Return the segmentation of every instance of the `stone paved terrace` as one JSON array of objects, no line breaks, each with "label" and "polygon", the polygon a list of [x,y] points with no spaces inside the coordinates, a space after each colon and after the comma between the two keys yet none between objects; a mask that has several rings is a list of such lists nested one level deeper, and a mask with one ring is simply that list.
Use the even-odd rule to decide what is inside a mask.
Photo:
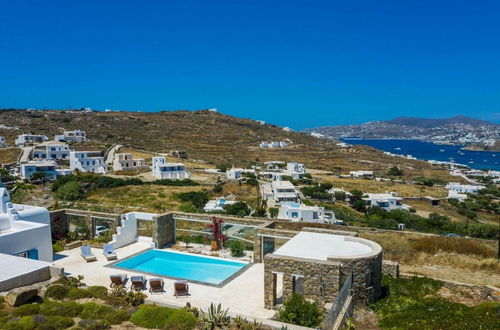
[{"label": "stone paved terrace", "polygon": [[[238,276],[221,288],[192,283],[189,284],[191,296],[183,298],[174,298],[173,293],[173,279],[164,278],[166,293],[150,295],[147,289],[142,292],[148,295],[147,302],[165,306],[178,307],[184,307],[188,301],[193,306],[206,310],[210,303],[221,303],[223,308],[229,308],[230,314],[243,316],[248,318],[267,319],[271,318],[275,312],[264,308],[264,264],[260,263],[251,266]],[[88,263],[80,256],[80,248],[58,252],[60,258],[53,263],[58,267],[64,267],[65,272],[71,276],[84,275],[84,282],[88,285],[97,285],[109,287],[110,282],[108,275],[126,273],[128,277],[142,274],[104,266],[110,263],[103,255],[101,249],[92,248],[93,253],[97,256],[97,261]],[[119,260],[123,260],[129,256],[149,248],[148,244],[140,243],[135,243],[116,250]],[[154,277],[146,275],[147,279]],[[127,287],[131,286],[129,280]]]}]

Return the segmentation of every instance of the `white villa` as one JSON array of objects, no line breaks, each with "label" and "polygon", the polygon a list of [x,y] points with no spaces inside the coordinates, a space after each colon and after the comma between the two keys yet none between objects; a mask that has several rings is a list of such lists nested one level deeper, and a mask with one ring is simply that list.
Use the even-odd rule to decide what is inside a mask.
[{"label": "white villa", "polygon": [[1,136],[0,137],[0,148],[5,148],[6,146],[6,144],[5,137]]},{"label": "white villa", "polygon": [[473,185],[461,184],[457,182],[450,182],[444,187],[448,190],[448,194],[447,198],[450,199],[456,199],[460,201],[465,201],[463,200],[467,199],[467,194],[477,194],[479,190],[483,189],[486,187],[479,185]]},{"label": "white villa", "polygon": [[185,179],[189,178],[189,174],[186,169],[184,163],[167,163],[165,157],[152,157],[152,172],[154,176],[158,179]]},{"label": "white villa", "polygon": [[259,147],[262,148],[284,148],[288,147],[288,144],[286,142],[282,141],[272,141],[270,142],[264,141],[260,143]]},{"label": "white villa", "polygon": [[226,175],[228,179],[237,179],[241,178],[243,173],[250,173],[255,175],[256,174],[255,169],[250,169],[236,168],[233,166],[232,168],[226,171]]},{"label": "white villa", "polygon": [[409,210],[411,207],[401,202],[403,199],[400,197],[395,196],[391,193],[380,193],[376,194],[368,193],[367,197],[361,198],[367,202],[368,206],[376,206],[388,211],[395,209]]},{"label": "white villa", "polygon": [[55,161],[47,160],[34,160],[36,161],[31,161],[27,163],[20,164],[20,173],[22,178],[29,180],[34,174],[39,172],[43,172],[49,180],[55,180],[59,176],[68,175],[72,173],[72,169],[59,169]]},{"label": "white villa", "polygon": [[146,164],[144,159],[135,159],[133,158],[131,153],[119,153],[114,155],[113,166],[113,170],[115,171],[128,170],[132,170],[148,168]]},{"label": "white villa", "polygon": [[287,220],[295,222],[299,221],[308,222],[324,223],[325,222],[333,222],[336,220],[333,211],[325,211],[323,207],[313,206],[305,206],[307,205],[291,202],[287,202],[280,205],[279,212],[277,218],[283,220]]},{"label": "white villa", "polygon": [[224,198],[220,197],[215,200],[211,200],[206,203],[203,209],[206,212],[225,212],[224,207],[225,205],[234,204],[238,202],[236,201],[229,201]]},{"label": "white villa", "polygon": [[285,168],[286,164],[284,161],[268,161],[264,163],[265,167],[270,170],[273,169],[280,169]]},{"label": "white villa", "polygon": [[86,132],[76,129],[78,130],[68,131],[64,131],[62,135],[56,135],[55,134],[54,139],[58,141],[75,142],[83,142],[87,140]]},{"label": "white villa", "polygon": [[[14,204],[10,201],[10,197],[6,188],[0,186],[0,253],[15,256],[52,262],[53,258],[52,251],[52,242],[49,211],[45,208],[26,205]],[[2,269],[2,273],[9,270],[10,266],[6,269]]]},{"label": "white villa", "polygon": [[373,171],[367,170],[360,170],[358,171],[350,171],[350,176],[354,178],[373,178]]},{"label": "white villa", "polygon": [[271,185],[272,192],[273,196],[274,203],[293,202],[299,202],[299,197],[297,192],[294,186],[291,182],[287,181],[273,181]]},{"label": "white villa", "polygon": [[70,154],[70,150],[67,144],[57,141],[47,141],[35,146],[32,152],[32,157],[36,159],[61,160],[68,159]]},{"label": "white villa", "polygon": [[15,140],[15,144],[19,147],[21,148],[26,146],[27,145],[32,145],[36,143],[40,143],[48,140],[47,136],[43,135],[27,134],[20,134]]},{"label": "white villa", "polygon": [[82,172],[89,172],[93,173],[104,174],[108,172],[108,168],[104,161],[104,157],[102,157],[100,152],[86,151],[70,151],[70,166],[71,170],[78,170]]}]

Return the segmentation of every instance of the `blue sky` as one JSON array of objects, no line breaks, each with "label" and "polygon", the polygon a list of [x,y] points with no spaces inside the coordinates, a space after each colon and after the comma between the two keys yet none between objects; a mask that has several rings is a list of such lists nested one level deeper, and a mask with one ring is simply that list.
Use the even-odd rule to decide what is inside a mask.
[{"label": "blue sky", "polygon": [[157,111],[162,110],[216,108],[222,113],[266,121],[299,129],[313,126],[358,123],[401,116],[444,117],[460,114],[500,122],[500,1],[488,1],[206,1],[196,0],[162,1],[22,1],[0,0],[0,107],[25,107],[48,108],[89,107],[100,109]]}]

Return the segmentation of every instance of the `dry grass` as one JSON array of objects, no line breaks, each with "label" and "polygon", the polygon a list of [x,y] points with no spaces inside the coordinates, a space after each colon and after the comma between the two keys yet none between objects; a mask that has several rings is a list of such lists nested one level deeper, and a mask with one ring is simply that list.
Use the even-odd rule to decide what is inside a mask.
[{"label": "dry grass", "polygon": [[[500,263],[495,257],[483,257],[474,255],[440,251],[436,253],[430,253],[418,251],[414,248],[414,244],[422,239],[422,235],[409,233],[359,233],[360,237],[375,241],[383,247],[384,251],[384,259],[387,259],[399,262],[403,272],[441,278],[445,280],[457,281],[467,283],[500,286]],[[490,241],[486,241],[474,240],[487,249],[495,251],[496,246],[496,242]],[[437,240],[442,239],[446,240],[447,238],[436,236],[432,236]],[[473,240],[463,238],[458,241],[464,242]]]},{"label": "dry grass", "polygon": [[222,196],[227,196],[228,194],[232,194],[236,196],[236,200],[243,201],[247,202],[250,206],[255,209],[258,205],[258,190],[257,186],[247,185],[249,184],[244,184],[240,185],[235,183],[227,183],[223,185],[223,191],[219,194]]},{"label": "dry grass", "polygon": [[360,179],[342,178],[337,178],[331,175],[328,175],[312,171],[314,178],[319,177],[325,182],[331,183],[338,188],[343,188],[348,191],[356,189],[365,192],[378,193],[382,193],[390,191],[399,193],[401,196],[410,197],[428,196],[437,197],[443,197],[447,196],[447,192],[444,188],[423,186],[419,185],[388,182],[380,182],[373,180]]},{"label": "dry grass", "polygon": [[5,164],[9,163],[16,162],[18,157],[20,153],[20,149],[18,148],[1,148],[0,151],[0,164]]},{"label": "dry grass", "polygon": [[439,252],[444,252],[455,253],[465,255],[476,255],[485,258],[494,258],[496,255],[495,250],[490,248],[489,247],[474,240],[447,237],[427,236],[419,239],[412,244],[412,248],[420,252],[425,252],[431,254],[435,254]]}]

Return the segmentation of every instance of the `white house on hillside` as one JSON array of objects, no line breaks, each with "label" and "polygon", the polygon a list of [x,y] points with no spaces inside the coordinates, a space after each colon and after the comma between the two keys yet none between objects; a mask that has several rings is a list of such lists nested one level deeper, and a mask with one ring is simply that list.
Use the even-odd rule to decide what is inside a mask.
[{"label": "white house on hillside", "polygon": [[54,139],[58,141],[75,142],[82,142],[87,140],[86,131],[82,131],[77,129],[77,130],[68,131],[64,131],[62,135],[56,135],[55,134]]},{"label": "white house on hillside", "polygon": [[295,203],[291,202],[287,202],[281,204],[277,218],[282,220],[310,222],[324,223],[325,222],[335,222],[335,214],[331,211],[325,211],[323,207],[313,206],[307,206],[303,204]]},{"label": "white house on hillside", "polygon": [[49,180],[55,180],[59,176],[68,175],[72,173],[72,169],[59,169],[57,164],[53,161],[49,160],[41,160],[37,161],[31,161],[27,163],[20,164],[20,173],[22,178],[29,180],[34,174],[39,172],[43,172]]},{"label": "white house on hillside", "polygon": [[28,145],[32,145],[36,143],[40,143],[48,140],[47,136],[43,135],[27,134],[20,134],[15,140],[15,144],[20,148],[24,147]]},{"label": "white house on hillside", "polygon": [[478,191],[485,188],[485,186],[479,185],[475,185],[461,184],[457,182],[450,182],[444,187],[450,191],[453,191],[457,193],[474,194],[478,193]]},{"label": "white house on hillside", "polygon": [[297,192],[294,186],[291,182],[287,181],[273,181],[271,185],[273,197],[275,203],[292,202],[299,202],[299,197]]},{"label": "white house on hillside", "polygon": [[40,144],[34,147],[32,154],[33,158],[37,159],[58,160],[68,159],[70,154],[70,150],[67,144],[61,142],[55,141],[48,141]]},{"label": "white house on hillside", "polygon": [[215,200],[211,200],[206,203],[203,209],[206,212],[225,212],[224,207],[226,205],[234,204],[238,202],[236,201],[229,201],[224,198],[220,197]]},{"label": "white house on hillside", "polygon": [[264,141],[260,143],[259,147],[262,148],[284,148],[288,147],[288,144],[286,142],[282,141],[274,141],[268,142]]},{"label": "white house on hillside", "polygon": [[52,251],[52,242],[49,211],[45,208],[27,205],[14,204],[10,201],[10,197],[6,188],[0,186],[0,253],[27,258],[52,262],[53,258]]},{"label": "white house on hillside", "polygon": [[244,173],[256,174],[255,170],[254,169],[250,169],[236,168],[233,166],[232,168],[226,171],[226,175],[228,179],[238,179],[243,176],[241,175]]},{"label": "white house on hillside", "polygon": [[184,163],[167,163],[165,157],[152,157],[152,172],[154,176],[158,179],[185,179],[189,178],[189,174],[186,169]]},{"label": "white house on hillside", "polygon": [[82,172],[89,172],[93,173],[104,174],[108,172],[108,168],[104,161],[104,157],[102,157],[100,152],[86,151],[70,151],[70,166],[71,170],[78,170]]},{"label": "white house on hillside", "polygon": [[146,164],[144,159],[135,159],[133,158],[131,153],[119,153],[114,155],[113,164],[113,170],[115,171],[128,170],[132,170],[148,168]]},{"label": "white house on hillside", "polygon": [[350,171],[350,176],[354,178],[373,178],[373,171],[365,170],[360,170],[358,171]]},{"label": "white house on hillside", "polygon": [[0,136],[0,148],[5,148],[6,146],[6,142],[4,137],[2,136]]},{"label": "white house on hillside", "polygon": [[401,202],[403,199],[392,194],[388,193],[376,194],[368,193],[367,197],[361,198],[366,201],[368,206],[376,206],[381,208],[387,211],[394,209],[398,209],[409,210],[411,207]]}]

